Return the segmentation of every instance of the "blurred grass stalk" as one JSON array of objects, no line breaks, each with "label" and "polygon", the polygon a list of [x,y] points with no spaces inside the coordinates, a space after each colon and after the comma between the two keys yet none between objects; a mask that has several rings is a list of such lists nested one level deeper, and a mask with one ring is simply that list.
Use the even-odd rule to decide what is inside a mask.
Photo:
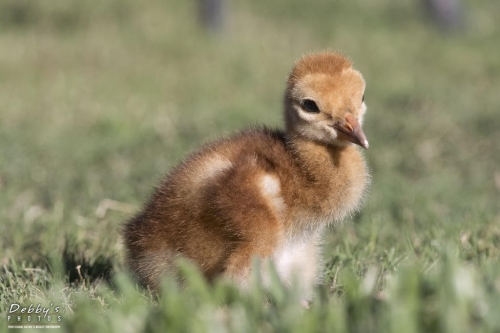
[{"label": "blurred grass stalk", "polygon": [[[495,332],[499,328],[486,320],[486,316],[496,316],[494,309],[477,314],[477,307],[486,302],[484,287],[470,275],[470,271],[459,264],[457,253],[449,247],[444,249],[440,263],[428,274],[412,265],[404,267],[391,277],[385,295],[374,289],[366,289],[372,279],[369,275],[360,281],[347,271],[342,274],[342,284],[346,287],[343,296],[325,294],[325,290],[320,290],[308,309],[302,308],[293,288],[288,288],[275,279],[271,279],[269,287],[264,287],[258,277],[247,291],[241,293],[230,284],[220,281],[212,285],[208,284],[195,267],[188,263],[182,263],[181,270],[185,278],[182,288],[174,277],[167,277],[162,285],[163,291],[156,300],[137,290],[134,283],[121,273],[113,281],[114,296],[105,307],[91,308],[92,298],[79,298],[77,311],[67,318],[68,329],[76,330],[91,317],[94,325],[115,331],[119,331],[130,325],[139,331],[145,330],[159,332],[166,328],[176,332],[212,332],[216,331],[239,332],[272,331],[295,332],[444,332],[454,333],[475,331],[481,326],[481,332]],[[97,292],[109,296],[111,292],[102,289]],[[379,274],[376,269],[371,271]]]}]

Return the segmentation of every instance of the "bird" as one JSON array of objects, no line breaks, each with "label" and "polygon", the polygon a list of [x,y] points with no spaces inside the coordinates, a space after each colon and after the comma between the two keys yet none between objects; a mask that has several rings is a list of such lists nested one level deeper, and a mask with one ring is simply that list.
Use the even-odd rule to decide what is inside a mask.
[{"label": "bird", "polygon": [[[361,148],[368,149],[369,143],[362,129],[363,120],[367,108],[364,101],[365,81],[360,72],[353,68],[351,60],[340,53],[327,51],[305,55],[297,61],[287,79],[283,105],[284,129],[271,129],[264,126],[247,129],[206,144],[189,155],[160,182],[140,212],[125,224],[123,232],[127,265],[140,284],[159,291],[162,276],[176,272],[176,261],[182,257],[195,264],[208,281],[226,278],[242,290],[248,289],[255,269],[254,258],[271,263],[280,280],[287,286],[296,285],[304,302],[310,300],[315,286],[322,279],[320,270],[323,238],[328,225],[342,221],[360,210],[371,177]],[[259,273],[263,282],[269,281],[269,269],[261,268]]]}]

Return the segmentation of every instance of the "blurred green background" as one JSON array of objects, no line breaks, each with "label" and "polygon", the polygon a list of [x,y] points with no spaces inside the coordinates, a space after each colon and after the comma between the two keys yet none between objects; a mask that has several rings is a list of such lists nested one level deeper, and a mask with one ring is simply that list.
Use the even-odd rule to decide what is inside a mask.
[{"label": "blurred green background", "polygon": [[[338,50],[349,56],[368,82],[365,97],[368,109],[364,127],[371,146],[365,154],[374,179],[362,213],[346,224],[333,226],[325,237],[323,289],[328,290],[327,297],[347,306],[356,298],[338,277],[343,271],[360,284],[374,266],[376,286],[366,299],[392,306],[396,300],[378,297],[389,287],[388,278],[394,274],[406,282],[400,267],[411,266],[422,283],[442,260],[443,248],[452,247],[451,261],[472,271],[482,291],[476,295],[488,310],[476,320],[473,299],[463,312],[469,320],[462,328],[500,329],[494,313],[500,311],[500,278],[498,260],[500,252],[500,44],[500,1],[463,1],[463,24],[454,32],[437,28],[417,0],[298,1],[226,1],[224,27],[218,31],[207,31],[199,22],[196,1],[152,0],[143,1],[121,0],[83,1],[75,0],[3,0],[0,4],[0,260],[0,308],[4,313],[11,302],[27,302],[34,297],[47,300],[64,290],[68,328],[75,326],[87,303],[99,299],[98,312],[102,314],[116,307],[112,301],[97,295],[97,285],[123,270],[123,248],[119,232],[122,224],[146,200],[156,182],[185,155],[203,143],[248,126],[263,124],[273,127],[282,127],[281,103],[286,77],[295,60],[306,53],[325,50]],[[450,304],[431,298],[420,299],[421,312],[442,305],[444,319]],[[145,304],[145,319],[159,306],[137,289],[133,294]],[[368,310],[367,332],[378,327],[379,313]],[[278,330],[281,322],[247,317],[266,322],[261,331]],[[418,316],[414,318],[419,328],[434,327]],[[435,286],[452,283],[444,276]],[[391,317],[380,321],[381,333]],[[189,305],[186,313],[200,310]],[[480,295],[497,295],[490,300]],[[246,304],[237,308],[246,313]]]}]

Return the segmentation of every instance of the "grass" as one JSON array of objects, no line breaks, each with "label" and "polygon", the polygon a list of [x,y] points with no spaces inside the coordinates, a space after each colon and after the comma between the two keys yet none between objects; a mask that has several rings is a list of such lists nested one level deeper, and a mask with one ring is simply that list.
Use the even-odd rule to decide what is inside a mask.
[{"label": "grass", "polygon": [[[61,306],[62,330],[84,332],[161,332],[500,332],[500,289],[500,130],[500,96],[497,91],[500,84],[500,33],[493,15],[500,10],[498,3],[484,0],[464,3],[467,15],[465,30],[453,35],[442,34],[424,17],[415,1],[317,1],[308,6],[297,0],[233,2],[227,32],[220,36],[204,32],[196,23],[194,2],[105,0],[99,2],[6,0],[0,6],[0,331],[7,329],[6,317],[12,303]],[[326,49],[340,50],[348,54],[367,79],[365,132],[371,143],[366,155],[374,180],[362,213],[342,225],[334,225],[325,236],[323,280],[309,309],[298,307],[295,293],[276,282],[266,291],[256,282],[250,294],[239,294],[233,286],[221,283],[209,287],[190,265],[182,265],[188,284],[183,290],[167,278],[164,293],[157,297],[137,287],[124,271],[120,226],[142,203],[165,172],[201,143],[257,122],[279,127],[284,80],[295,59],[308,52]]]}]

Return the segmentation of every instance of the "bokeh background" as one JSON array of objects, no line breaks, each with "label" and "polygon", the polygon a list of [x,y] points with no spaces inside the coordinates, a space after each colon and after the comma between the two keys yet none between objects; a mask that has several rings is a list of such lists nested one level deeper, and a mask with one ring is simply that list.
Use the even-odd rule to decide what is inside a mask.
[{"label": "bokeh background", "polygon": [[[440,261],[442,247],[449,243],[459,264],[471,268],[481,285],[491,286],[484,293],[499,294],[498,259],[500,252],[500,34],[499,25],[500,1],[462,1],[455,21],[438,23],[421,0],[359,0],[347,1],[251,0],[225,0],[219,21],[213,26],[202,24],[198,2],[166,0],[111,0],[91,1],[69,0],[3,0],[0,4],[0,267],[1,308],[5,311],[10,303],[34,298],[49,299],[56,271],[71,301],[78,290],[94,300],[92,285],[123,271],[123,249],[119,232],[122,224],[146,200],[156,182],[181,159],[199,145],[245,127],[263,123],[271,127],[282,127],[281,103],[286,77],[295,60],[306,53],[325,50],[339,51],[349,56],[368,82],[365,97],[368,109],[364,127],[371,146],[365,153],[373,179],[363,212],[344,225],[333,226],[325,237],[324,285],[341,300],[347,287],[336,278],[344,269],[360,281],[376,266],[374,295],[385,290],[388,276],[397,273],[402,265],[414,265],[424,276]],[[68,301],[66,311],[74,315],[78,302]],[[500,326],[492,313],[491,328]]]}]

